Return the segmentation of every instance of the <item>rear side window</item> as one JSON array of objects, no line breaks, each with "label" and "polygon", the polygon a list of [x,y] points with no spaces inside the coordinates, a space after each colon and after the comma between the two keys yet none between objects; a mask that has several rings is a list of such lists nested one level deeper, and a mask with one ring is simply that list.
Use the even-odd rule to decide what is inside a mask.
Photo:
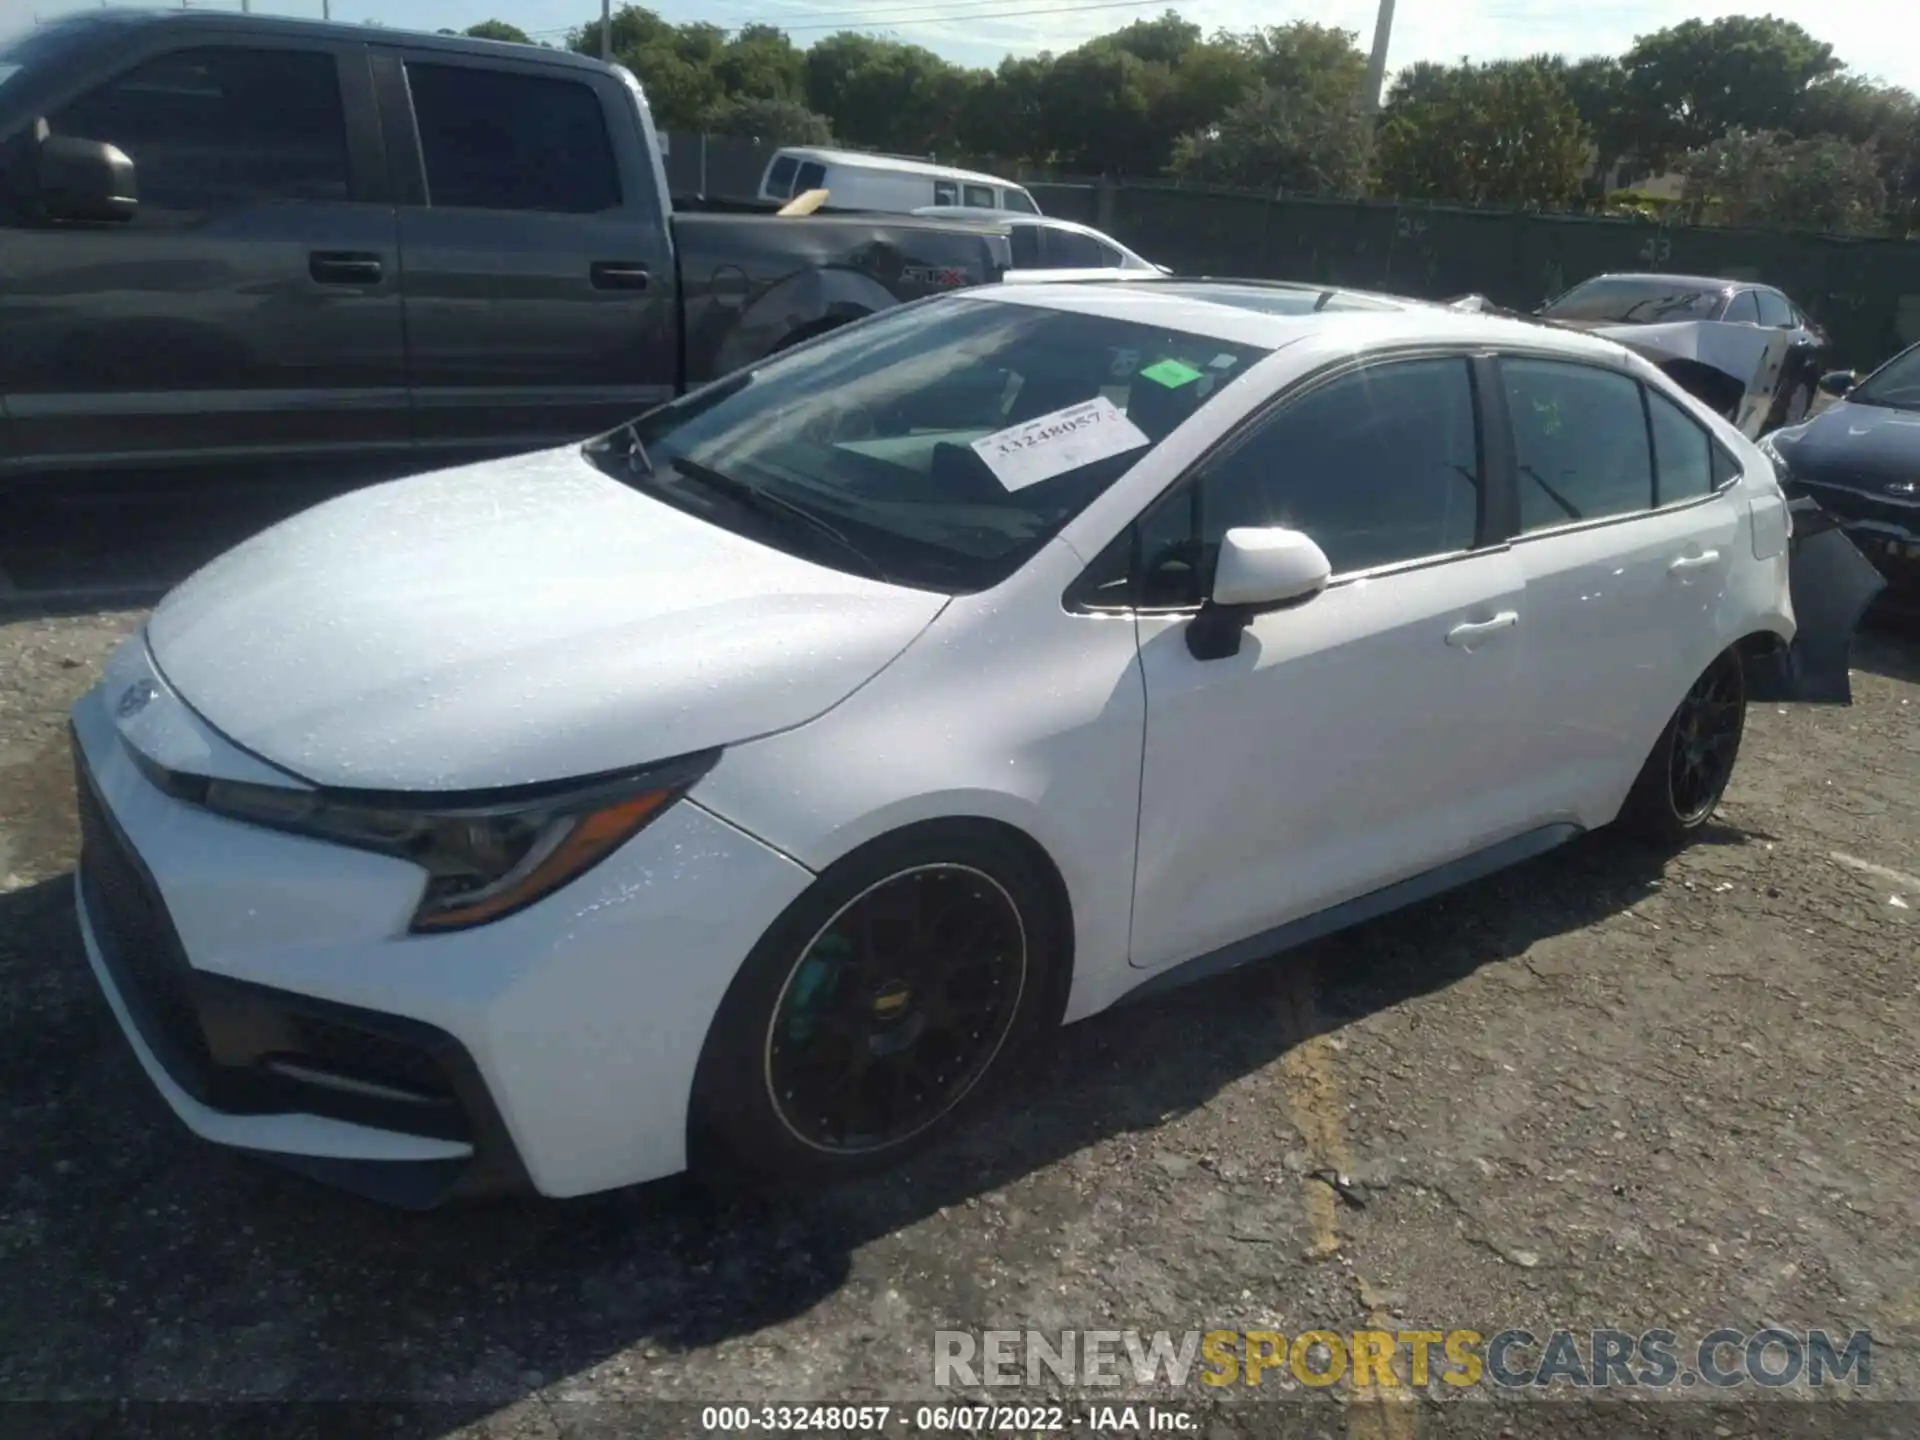
[{"label": "rear side window", "polygon": [[997,198],[993,188],[986,186],[968,185],[964,187],[965,204],[970,207],[992,209],[997,207]]},{"label": "rear side window", "polygon": [[1656,469],[1656,504],[1666,505],[1704,496],[1715,488],[1713,443],[1706,431],[1676,404],[1650,388],[1646,393]]},{"label": "rear side window", "polygon": [[767,192],[771,197],[784,199],[790,197],[798,162],[795,157],[783,155],[776,158],[771,166],[766,184]]},{"label": "rear side window", "polygon": [[1761,314],[1753,291],[1743,291],[1733,297],[1729,303],[1723,319],[1728,322],[1745,323],[1759,323]]},{"label": "rear side window", "polygon": [[1771,328],[1792,328],[1794,324],[1793,310],[1782,296],[1773,291],[1759,291],[1755,293],[1761,324]]},{"label": "rear side window", "polygon": [[796,174],[793,193],[800,194],[823,187],[826,175],[825,168],[821,162],[809,161],[799,165]]},{"label": "rear side window", "polygon": [[958,204],[958,187],[954,182],[946,181],[935,181],[934,186],[934,204],[940,206],[954,206]]},{"label": "rear side window", "polygon": [[48,118],[52,133],[114,144],[134,160],[140,199],[145,206],[163,210],[199,211],[249,203],[293,201],[345,201],[350,199],[350,171],[344,114],[335,59],[319,51],[216,48],[175,52],[150,60],[74,101]]},{"label": "rear side window", "polygon": [[1639,383],[1627,376],[1594,367],[1550,361],[1504,359],[1501,366],[1513,431],[1518,472],[1521,530],[1525,532],[1644,511],[1653,506],[1653,466]]},{"label": "rear side window", "polygon": [[599,96],[584,82],[517,72],[409,62],[407,76],[420,136],[430,206],[587,215],[617,208],[621,199],[617,167]]}]

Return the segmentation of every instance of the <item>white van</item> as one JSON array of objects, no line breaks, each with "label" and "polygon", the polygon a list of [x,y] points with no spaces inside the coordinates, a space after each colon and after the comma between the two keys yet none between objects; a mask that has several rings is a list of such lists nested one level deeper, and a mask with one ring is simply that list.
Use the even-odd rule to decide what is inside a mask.
[{"label": "white van", "polygon": [[1023,186],[993,176],[916,160],[876,154],[808,147],[789,147],[778,150],[770,160],[760,186],[760,199],[780,203],[811,190],[827,189],[829,207],[907,213],[928,207],[964,207],[1038,214],[1040,209]]}]

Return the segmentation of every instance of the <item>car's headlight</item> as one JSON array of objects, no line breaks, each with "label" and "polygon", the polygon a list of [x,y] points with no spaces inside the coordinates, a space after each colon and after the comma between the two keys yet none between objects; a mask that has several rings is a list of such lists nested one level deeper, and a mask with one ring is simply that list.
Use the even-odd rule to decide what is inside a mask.
[{"label": "car's headlight", "polygon": [[577,878],[660,815],[712,766],[716,751],[626,775],[557,789],[549,786],[475,797],[350,794],[295,790],[219,780],[208,781],[191,797],[210,810],[243,821],[403,858],[423,867],[429,877],[409,929],[424,934],[478,926],[522,909]]}]

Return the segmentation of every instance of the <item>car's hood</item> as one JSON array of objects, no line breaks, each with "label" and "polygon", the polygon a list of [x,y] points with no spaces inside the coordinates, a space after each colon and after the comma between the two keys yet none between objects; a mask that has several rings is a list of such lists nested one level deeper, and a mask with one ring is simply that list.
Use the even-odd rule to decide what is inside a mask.
[{"label": "car's hood", "polygon": [[1795,479],[1879,490],[1882,486],[1920,480],[1920,413],[1841,401],[1802,425],[1775,432],[1771,438]]},{"label": "car's hood", "polygon": [[511,786],[616,770],[792,727],[828,710],[893,659],[940,612],[945,597],[869,581],[784,554],[651,499],[605,477],[569,448],[371,487],[318,506],[262,533],[210,564],[167,597],[148,624],[153,658],[166,679],[209,724],[259,757],[320,785],[401,790],[464,790]]},{"label": "car's hood", "polygon": [[1555,320],[1550,323],[1615,341],[1658,363],[1685,360],[1706,364],[1745,382],[1754,370],[1756,356],[1764,349],[1767,334],[1752,327],[1697,320],[1642,324]]}]

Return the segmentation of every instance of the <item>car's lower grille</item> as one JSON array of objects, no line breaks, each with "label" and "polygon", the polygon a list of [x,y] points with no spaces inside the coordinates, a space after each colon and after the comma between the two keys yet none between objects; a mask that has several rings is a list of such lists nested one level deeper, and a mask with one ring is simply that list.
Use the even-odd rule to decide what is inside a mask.
[{"label": "car's lower grille", "polygon": [[190,968],[166,910],[143,866],[108,814],[76,749],[76,791],[82,843],[80,879],[83,902],[99,940],[102,956],[145,1041],[175,1081],[196,1098],[207,1102],[212,1060],[192,997]]}]

